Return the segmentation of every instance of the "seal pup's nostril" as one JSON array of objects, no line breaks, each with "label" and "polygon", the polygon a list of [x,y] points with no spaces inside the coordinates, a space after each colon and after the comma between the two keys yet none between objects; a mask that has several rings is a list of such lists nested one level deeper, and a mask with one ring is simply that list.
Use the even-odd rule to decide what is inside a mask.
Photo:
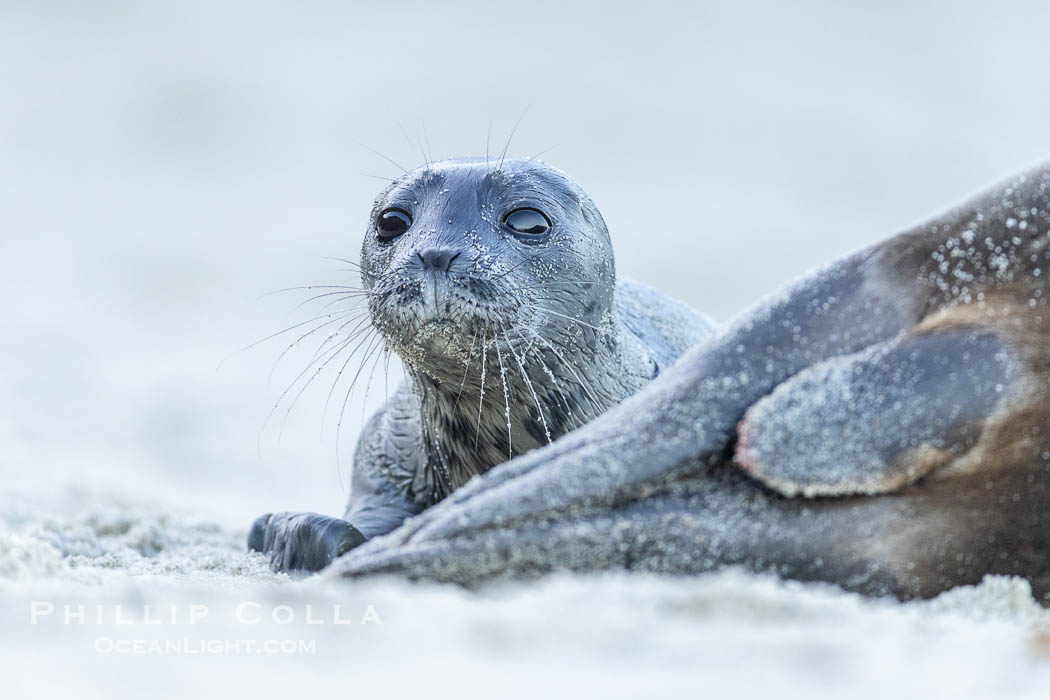
[{"label": "seal pup's nostril", "polygon": [[461,252],[448,247],[433,247],[421,251],[417,251],[416,255],[420,262],[425,272],[433,270],[437,271],[448,272],[453,261],[458,258]]}]

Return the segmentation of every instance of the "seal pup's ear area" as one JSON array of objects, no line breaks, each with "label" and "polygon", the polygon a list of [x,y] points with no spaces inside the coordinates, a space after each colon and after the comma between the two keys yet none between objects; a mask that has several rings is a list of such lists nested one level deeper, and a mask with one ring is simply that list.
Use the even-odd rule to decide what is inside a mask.
[{"label": "seal pup's ear area", "polygon": [[751,407],[739,424],[735,460],[747,473],[785,496],[834,496],[887,493],[902,488],[969,451],[980,438],[985,424],[1010,397],[1013,362],[993,330],[979,327],[957,328],[911,333],[852,355],[835,358],[811,367],[775,388],[774,392]]}]

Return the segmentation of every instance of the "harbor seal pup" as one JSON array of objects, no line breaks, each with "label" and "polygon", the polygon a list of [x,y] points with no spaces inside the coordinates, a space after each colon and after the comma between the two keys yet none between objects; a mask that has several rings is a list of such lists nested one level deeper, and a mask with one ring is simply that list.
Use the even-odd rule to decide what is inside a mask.
[{"label": "harbor seal pup", "polygon": [[256,520],[249,535],[249,547],[268,554],[276,570],[316,570],[366,540],[389,532],[495,465],[552,442],[588,422],[642,388],[686,351],[712,334],[711,323],[687,307],[643,285],[617,278],[609,233],[597,208],[579,186],[558,170],[536,160],[469,158],[430,163],[397,179],[376,198],[361,253],[361,271],[371,322],[405,366],[407,379],[365,426],[355,454],[349,503],[341,520],[312,513],[267,513]]},{"label": "harbor seal pup", "polygon": [[638,393],[563,439],[499,466],[387,536],[368,543],[331,567],[348,578],[381,573],[470,584],[501,576],[531,576],[558,569],[591,571],[611,568],[693,574],[732,564],[803,580],[826,581],[866,594],[923,597],[994,574],[1024,576],[1044,603],[1050,598],[1050,322],[1045,282],[1050,261],[1050,163],[1000,183],[928,221],[813,272],[744,313],[711,341],[693,349]]}]

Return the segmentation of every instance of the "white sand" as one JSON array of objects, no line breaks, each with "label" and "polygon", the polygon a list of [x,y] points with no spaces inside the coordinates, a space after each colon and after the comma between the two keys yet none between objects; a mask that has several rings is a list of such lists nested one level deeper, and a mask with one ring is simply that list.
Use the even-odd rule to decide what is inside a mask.
[{"label": "white sand", "polygon": [[[262,557],[244,552],[241,533],[178,514],[157,505],[69,490],[56,494],[23,494],[5,509],[0,546],[0,649],[7,697],[26,697],[42,689],[85,697],[181,697],[285,693],[344,693],[349,696],[530,697],[549,691],[559,697],[600,692],[605,697],[671,696],[884,698],[889,697],[1044,697],[1050,680],[1050,615],[1034,602],[1024,581],[997,577],[920,604],[866,599],[825,586],[798,584],[732,571],[691,579],[615,574],[592,577],[557,576],[529,585],[503,585],[474,594],[457,588],[382,580],[349,584],[316,578],[298,581],[270,573]],[[291,643],[290,652],[259,651],[246,641]]]}]

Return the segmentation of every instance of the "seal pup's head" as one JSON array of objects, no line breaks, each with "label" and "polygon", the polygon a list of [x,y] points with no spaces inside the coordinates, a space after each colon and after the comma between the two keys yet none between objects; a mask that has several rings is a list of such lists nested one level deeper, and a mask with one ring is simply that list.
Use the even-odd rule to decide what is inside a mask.
[{"label": "seal pup's head", "polygon": [[507,159],[498,164],[485,158],[462,158],[431,163],[399,177],[376,198],[362,247],[361,268],[373,324],[411,370],[439,382],[454,378],[458,385],[465,361],[490,347],[516,347],[541,337],[548,339],[590,333],[613,323],[615,276],[613,253],[606,225],[591,199],[564,173],[537,160]]}]

